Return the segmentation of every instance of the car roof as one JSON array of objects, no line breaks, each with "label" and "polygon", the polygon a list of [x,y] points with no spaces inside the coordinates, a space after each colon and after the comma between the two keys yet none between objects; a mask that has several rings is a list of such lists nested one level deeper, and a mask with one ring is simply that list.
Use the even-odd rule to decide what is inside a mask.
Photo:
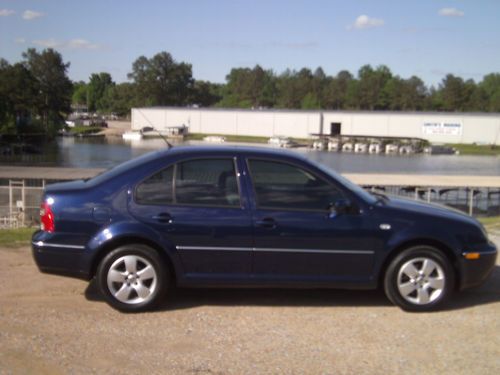
[{"label": "car roof", "polygon": [[203,155],[218,154],[216,155],[226,154],[230,155],[241,154],[266,157],[275,157],[299,159],[303,160],[305,159],[301,154],[287,150],[268,147],[248,146],[222,145],[191,146],[188,145],[184,146],[177,146],[159,151],[158,156],[162,158],[164,157],[186,155]]},{"label": "car roof", "polygon": [[208,157],[211,155],[217,156],[226,155],[230,156],[241,155],[272,158],[277,157],[291,161],[299,159],[303,161],[307,160],[302,155],[281,149],[277,149],[261,147],[239,146],[230,146],[177,146],[158,150],[147,153],[118,165],[96,176],[88,181],[89,185],[97,185],[128,173],[132,170],[142,169],[145,165],[155,165],[166,159],[174,159],[186,157]]}]

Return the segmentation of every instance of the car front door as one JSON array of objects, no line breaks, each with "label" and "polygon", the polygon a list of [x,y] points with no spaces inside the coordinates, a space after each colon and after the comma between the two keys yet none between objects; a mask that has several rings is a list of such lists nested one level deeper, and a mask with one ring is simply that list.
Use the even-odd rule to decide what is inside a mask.
[{"label": "car front door", "polygon": [[252,225],[249,210],[244,207],[239,180],[238,163],[235,157],[207,157],[180,161],[162,170],[140,183],[135,190],[135,196],[129,207],[133,215],[154,228],[174,244],[182,263],[186,280],[204,279],[208,281],[221,282],[248,278],[251,270]]},{"label": "car front door", "polygon": [[378,246],[375,232],[366,217],[354,205],[345,212],[336,214],[329,209],[337,203],[344,204],[351,199],[340,189],[331,182],[306,167],[275,160],[256,159],[248,158],[247,163],[254,194],[253,212],[254,232],[254,252],[253,275],[258,279],[271,280],[277,283],[300,282],[331,283],[337,281],[342,283],[351,282],[366,282],[372,272],[374,257],[374,247]]}]

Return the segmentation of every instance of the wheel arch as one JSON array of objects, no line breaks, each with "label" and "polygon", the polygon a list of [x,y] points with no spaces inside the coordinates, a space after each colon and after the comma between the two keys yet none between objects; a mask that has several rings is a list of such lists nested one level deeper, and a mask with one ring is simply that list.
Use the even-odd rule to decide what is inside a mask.
[{"label": "wheel arch", "polygon": [[99,248],[92,260],[89,277],[92,278],[96,275],[97,269],[100,263],[104,258],[108,254],[113,250],[121,246],[129,244],[140,244],[148,246],[154,249],[158,254],[170,273],[171,277],[171,281],[176,282],[177,278],[177,273],[172,260],[162,246],[151,240],[137,235],[125,235],[109,240]]},{"label": "wheel arch", "polygon": [[461,282],[457,256],[454,252],[451,247],[438,240],[430,238],[418,238],[409,240],[402,243],[393,248],[383,262],[379,273],[377,282],[379,286],[382,286],[386,271],[390,264],[396,256],[406,249],[417,246],[429,246],[435,248],[445,255],[450,262],[454,273],[456,283],[454,288],[458,288]]}]

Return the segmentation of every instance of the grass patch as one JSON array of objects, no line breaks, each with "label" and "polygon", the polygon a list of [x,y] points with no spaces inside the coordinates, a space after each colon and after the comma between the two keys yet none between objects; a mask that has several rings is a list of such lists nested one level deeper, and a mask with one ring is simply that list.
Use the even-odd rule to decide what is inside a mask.
[{"label": "grass patch", "polygon": [[500,216],[496,216],[494,217],[490,217],[478,218],[480,222],[484,225],[488,232],[489,231],[496,232],[500,232]]},{"label": "grass patch", "polygon": [[225,138],[229,142],[237,142],[260,143],[267,143],[269,137],[249,136],[230,135],[216,134],[191,133],[189,133],[186,138],[188,140],[203,140],[204,137],[209,136],[220,136]]},{"label": "grass patch", "polygon": [[76,126],[68,129],[69,132],[76,135],[81,134],[81,135],[90,134],[94,134],[99,132],[104,129],[102,127],[94,126]]},{"label": "grass patch", "polygon": [[492,145],[487,145],[465,144],[449,144],[447,145],[453,147],[461,153],[459,154],[468,155],[500,155],[500,146]]},{"label": "grass patch", "polygon": [[32,228],[5,229],[0,229],[0,246],[5,247],[16,247],[28,245],[30,243],[32,234],[39,228],[32,227]]},{"label": "grass patch", "polygon": [[[225,138],[227,142],[235,142],[256,143],[268,143],[269,137],[253,136],[236,135],[214,134],[194,133],[190,133],[186,136],[186,140],[203,140],[207,136],[220,136]],[[303,144],[310,142],[310,139],[290,138],[293,141]]]}]

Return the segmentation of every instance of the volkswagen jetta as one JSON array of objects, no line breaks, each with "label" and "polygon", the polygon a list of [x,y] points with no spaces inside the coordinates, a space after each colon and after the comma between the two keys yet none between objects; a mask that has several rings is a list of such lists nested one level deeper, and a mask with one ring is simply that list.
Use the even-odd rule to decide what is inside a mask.
[{"label": "volkswagen jetta", "polygon": [[129,312],[150,309],[158,305],[172,287],[272,287],[384,289],[388,299],[405,310],[424,311],[441,307],[454,291],[474,286],[483,282],[494,267],[497,251],[479,222],[464,214],[440,206],[399,198],[371,194],[322,165],[314,163],[295,153],[262,148],[230,147],[176,147],[147,154],[127,162],[91,179],[54,184],[46,187],[41,204],[41,228],[32,238],[33,255],[40,270],[88,279],[95,278],[105,299],[112,307]]}]

